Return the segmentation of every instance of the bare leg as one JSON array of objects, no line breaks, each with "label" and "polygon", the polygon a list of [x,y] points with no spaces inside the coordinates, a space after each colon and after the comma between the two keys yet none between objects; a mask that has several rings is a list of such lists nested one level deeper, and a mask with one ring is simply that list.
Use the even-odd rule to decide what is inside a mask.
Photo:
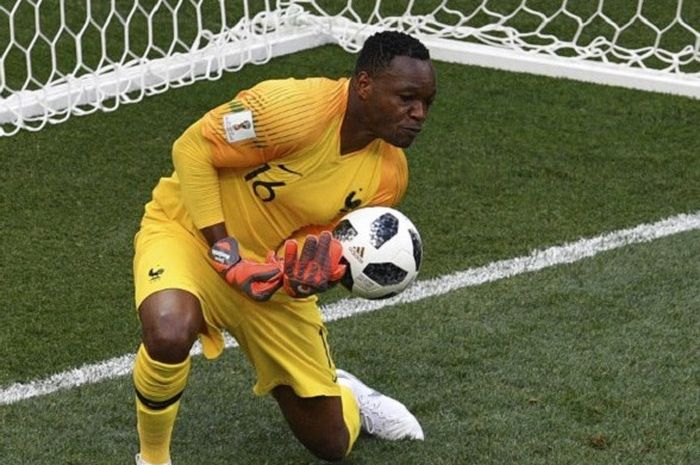
[{"label": "bare leg", "polygon": [[310,451],[319,458],[329,461],[337,461],[343,459],[348,451],[350,440],[350,436],[344,422],[341,397],[323,397],[303,398],[296,395],[292,388],[288,386],[278,386],[273,391],[273,396],[277,401],[284,416],[297,439]]},{"label": "bare leg", "polygon": [[200,304],[197,298],[189,292],[175,289],[169,289],[152,294],[141,304],[139,311],[142,327],[142,334],[143,342],[149,354],[153,359],[163,363],[179,363],[186,359],[193,344],[199,333],[204,330],[205,323]]},{"label": "bare leg", "polygon": [[170,463],[170,443],[174,424],[178,413],[181,396],[185,388],[189,374],[190,364],[189,352],[198,334],[203,328],[204,320],[198,299],[188,292],[171,289],[158,292],[148,297],[141,305],[139,309],[142,326],[143,345],[139,349],[135,360],[133,377],[136,390],[136,407],[140,445],[140,451],[136,462],[157,464]]}]

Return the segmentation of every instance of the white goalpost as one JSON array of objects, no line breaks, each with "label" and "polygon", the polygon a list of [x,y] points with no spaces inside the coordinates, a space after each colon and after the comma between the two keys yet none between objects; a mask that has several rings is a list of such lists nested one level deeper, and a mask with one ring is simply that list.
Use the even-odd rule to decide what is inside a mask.
[{"label": "white goalpost", "polygon": [[274,57],[332,43],[352,52],[359,50],[366,37],[378,30],[393,29],[415,34],[427,45],[436,60],[491,67],[700,98],[700,1],[691,0],[278,0],[11,0],[0,4],[0,136],[10,136],[22,129],[35,130],[67,120],[70,116],[117,109],[121,104],[137,102],[147,96],[203,79],[216,79],[249,63],[263,64]]}]

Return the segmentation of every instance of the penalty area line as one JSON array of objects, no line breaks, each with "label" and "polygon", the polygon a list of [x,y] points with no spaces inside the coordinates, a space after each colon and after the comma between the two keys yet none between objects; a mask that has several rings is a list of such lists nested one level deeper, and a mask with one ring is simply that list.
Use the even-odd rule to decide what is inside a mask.
[{"label": "penalty area line", "polygon": [[[690,214],[680,214],[654,223],[644,224],[628,229],[615,231],[591,238],[586,238],[562,245],[532,251],[529,255],[494,262],[484,266],[454,273],[431,279],[419,281],[398,296],[384,300],[366,300],[354,298],[345,299],[320,307],[324,321],[329,322],[395,305],[413,302],[445,294],[458,289],[475,286],[559,265],[570,264],[601,253],[629,245],[647,242],[679,233],[700,229],[700,211]],[[129,354],[72,369],[43,378],[23,383],[16,383],[0,388],[0,405],[9,405],[24,400],[128,375],[131,371],[135,355]],[[227,334],[226,348],[236,347],[237,343]],[[197,343],[192,351],[193,356],[201,354],[201,346]]]}]

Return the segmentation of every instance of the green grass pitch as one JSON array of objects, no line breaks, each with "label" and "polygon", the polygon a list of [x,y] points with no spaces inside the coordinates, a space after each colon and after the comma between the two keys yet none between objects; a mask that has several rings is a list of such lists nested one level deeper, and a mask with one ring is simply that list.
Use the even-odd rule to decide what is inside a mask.
[{"label": "green grass pitch", "polygon": [[[409,405],[423,423],[427,440],[422,443],[388,443],[362,438],[347,463],[362,464],[688,464],[700,462],[697,404],[700,374],[697,362],[700,321],[700,232],[692,231],[645,244],[631,246],[577,262],[329,324],[336,363]],[[402,208],[420,228],[425,244],[424,279],[525,254],[529,251],[700,209],[700,106],[694,100],[436,62],[439,94],[424,132],[408,153],[412,181]],[[170,174],[169,146],[181,131],[210,108],[260,80],[276,77],[349,74],[354,58],[334,46],[275,59],[270,64],[176,90],[109,113],[73,118],[62,124],[0,140],[0,223],[3,237],[0,270],[4,298],[0,321],[0,386],[43,378],[53,373],[135,351],[140,337],[132,299],[131,268],[132,241],[144,205],[158,177]],[[197,357],[174,436],[173,453],[175,464],[318,464],[294,439],[270,399],[252,396],[252,372],[240,352],[234,348],[212,363]],[[123,378],[0,406],[0,464],[130,464],[136,445],[130,378]],[[344,295],[336,290],[325,302]]]}]

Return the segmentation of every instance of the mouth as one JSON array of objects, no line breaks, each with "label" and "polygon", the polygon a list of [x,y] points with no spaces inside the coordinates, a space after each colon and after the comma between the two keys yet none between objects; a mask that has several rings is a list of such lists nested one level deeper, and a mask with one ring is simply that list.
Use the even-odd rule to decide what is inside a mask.
[{"label": "mouth", "polygon": [[422,128],[419,126],[404,126],[406,127],[401,127],[401,130],[405,132],[410,134],[415,137],[416,136],[421,132]]}]

